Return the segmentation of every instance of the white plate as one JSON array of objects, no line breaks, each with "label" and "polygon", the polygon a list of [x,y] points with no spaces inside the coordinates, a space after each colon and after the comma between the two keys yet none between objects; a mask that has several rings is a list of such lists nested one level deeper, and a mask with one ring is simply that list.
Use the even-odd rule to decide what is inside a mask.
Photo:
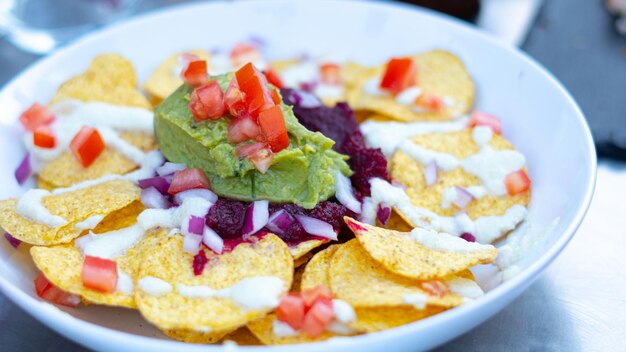
[{"label": "white plate", "polygon": [[[19,75],[0,92],[0,165],[4,166],[0,178],[0,199],[19,194],[22,190],[14,181],[12,171],[25,153],[20,145],[21,132],[16,120],[20,112],[34,101],[46,102],[60,83],[83,70],[95,55],[106,52],[119,52],[133,62],[142,81],[169,54],[189,48],[226,47],[254,35],[268,40],[270,55],[276,58],[307,52],[322,54],[336,53],[367,63],[381,62],[393,55],[403,55],[436,48],[448,49],[462,58],[476,82],[478,107],[501,117],[504,122],[504,135],[527,156],[529,173],[533,181],[533,196],[529,221],[537,228],[543,228],[557,216],[562,220],[536,254],[523,262],[523,271],[475,302],[422,321],[379,333],[299,346],[298,350],[411,350],[432,348],[469,330],[493,315],[519,295],[558,254],[571,238],[584,216],[593,192],[596,162],[592,138],[582,113],[567,91],[537,63],[515,49],[503,45],[458,21],[412,7],[388,3],[340,1],[311,2],[253,1],[247,2],[213,2],[170,9],[139,17],[92,34],[40,61]],[[116,351],[218,350],[221,346],[188,345],[168,340],[133,311],[94,306],[60,310],[36,298],[32,282],[36,272],[25,249],[15,251],[0,240],[0,287],[3,293],[29,313],[63,335],[93,349]],[[284,350],[289,346],[272,348]]]}]

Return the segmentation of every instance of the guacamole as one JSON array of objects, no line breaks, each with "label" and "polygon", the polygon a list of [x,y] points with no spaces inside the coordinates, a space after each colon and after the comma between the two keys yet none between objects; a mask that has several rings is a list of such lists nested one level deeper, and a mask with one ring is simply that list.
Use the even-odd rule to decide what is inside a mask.
[{"label": "guacamole", "polygon": [[[280,103],[290,140],[289,147],[275,154],[272,165],[266,173],[260,173],[248,159],[235,156],[235,146],[227,140],[230,117],[226,116],[219,119],[196,122],[188,107],[189,97],[193,88],[183,85],[168,97],[155,111],[155,133],[159,147],[166,158],[173,162],[185,163],[189,167],[195,167],[203,170],[211,182],[213,191],[222,196],[245,201],[266,200],[273,202],[283,202],[294,203],[305,208],[312,208],[319,202],[327,199],[335,193],[334,175],[339,171],[348,176],[352,173],[346,162],[347,157],[332,150],[334,142],[320,133],[308,130],[298,122],[290,106]],[[215,77],[224,92],[233,76],[229,74]]]}]

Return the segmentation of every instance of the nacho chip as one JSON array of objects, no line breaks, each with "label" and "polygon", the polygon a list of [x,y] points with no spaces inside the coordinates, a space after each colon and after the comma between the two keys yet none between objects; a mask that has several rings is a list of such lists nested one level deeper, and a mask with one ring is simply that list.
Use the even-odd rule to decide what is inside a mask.
[{"label": "nacho chip", "polygon": [[211,294],[193,298],[179,294],[182,286],[202,286],[207,290],[220,290],[229,288],[245,279],[263,276],[276,277],[283,281],[285,294],[291,285],[293,277],[293,260],[284,241],[272,234],[267,234],[257,242],[240,244],[231,252],[219,255],[205,248],[202,249],[209,260],[201,275],[195,276],[192,268],[193,256],[183,251],[183,236],[174,236],[166,239],[157,245],[147,250],[140,270],[139,281],[146,278],[156,278],[169,284],[172,288],[171,292],[158,296],[151,294],[140,289],[136,291],[135,297],[140,311],[147,320],[162,329],[180,329],[193,330],[206,329],[214,331],[234,330],[250,321],[264,316],[272,308],[253,309],[249,310],[240,308],[230,297],[219,298]]},{"label": "nacho chip", "polygon": [[[421,207],[443,216],[453,216],[461,210],[454,204],[448,209],[441,208],[442,193],[445,189],[455,186],[466,188],[470,186],[482,184],[480,180],[475,176],[466,172],[460,167],[450,171],[439,170],[439,176],[437,182],[430,186],[426,185],[424,175],[424,166],[418,161],[401,151],[397,151],[393,156],[391,161],[390,172],[392,179],[406,185],[406,192],[414,206]],[[479,147],[473,139],[471,129],[453,132],[425,134],[413,138],[412,142],[419,146],[433,151],[445,153],[452,155],[459,159],[464,159],[479,152]],[[502,215],[512,206],[516,204],[527,206],[530,200],[530,192],[524,192],[513,196],[486,196],[479,199],[474,199],[464,210],[472,220],[482,216]],[[514,150],[513,146],[500,135],[494,134],[489,144],[494,150]]]},{"label": "nacho chip", "polygon": [[289,246],[289,250],[295,261],[301,258],[314,249],[328,242],[330,240],[309,240],[298,243],[296,246]]},{"label": "nacho chip", "polygon": [[139,199],[124,208],[111,213],[104,217],[92,231],[94,234],[100,234],[131,226],[136,223],[137,216],[144,210],[144,206]]},{"label": "nacho chip", "polygon": [[391,213],[390,217],[386,223],[383,227],[387,229],[394,230],[402,232],[407,232],[413,229],[413,227],[399,215],[395,209],[393,209]]},{"label": "nacho chip", "polygon": [[120,55],[116,54],[103,54],[95,57],[85,72],[70,79],[61,85],[59,89],[50,101],[49,105],[54,105],[62,100],[71,99],[77,99],[83,101],[98,101],[117,105],[134,106],[150,109],[151,105],[143,95],[136,89],[137,83],[137,79],[131,63]]},{"label": "nacho chip", "polygon": [[301,290],[305,290],[314,288],[319,285],[323,285],[328,288],[330,288],[328,274],[328,270],[332,257],[340,246],[341,245],[332,245],[327,248],[315,254],[311,260],[307,263],[302,276],[302,281],[300,286]]},{"label": "nacho chip", "polygon": [[247,326],[250,331],[265,345],[277,345],[296,344],[309,343],[323,341],[336,336],[335,334],[328,332],[324,332],[319,336],[314,338],[309,336],[305,333],[296,333],[295,335],[281,336],[274,334],[273,328],[274,320],[277,319],[275,314],[270,314],[262,318],[248,323]]},{"label": "nacho chip", "polygon": [[289,291],[292,292],[300,292],[301,290],[301,284],[302,278],[306,265],[303,265],[296,267],[294,271],[294,275],[292,285]]},{"label": "nacho chip", "polygon": [[415,298],[423,300],[425,306],[434,306],[446,308],[454,307],[462,304],[462,298],[458,295],[447,292],[440,297],[423,289],[420,281],[406,278],[388,271],[382,267],[379,263],[368,255],[355,238],[340,247],[332,258],[328,273],[331,290],[336,297],[346,301],[356,308],[369,307],[394,307],[412,304]]},{"label": "nacho chip", "polygon": [[411,237],[409,233],[385,229],[365,224],[349,218],[344,218],[364,250],[375,260],[391,272],[414,280],[428,280],[434,278],[443,277],[457,273],[479,264],[487,264],[493,262],[498,253],[495,247],[466,242],[462,239],[443,234],[435,235],[441,237],[445,236],[453,240],[476,246],[476,250],[463,252],[434,250],[430,249]]},{"label": "nacho chip", "polygon": [[[92,303],[130,308],[136,308],[133,292],[119,292],[105,293],[84,287],[82,281],[82,270],[84,257],[80,249],[73,243],[47,247],[33,246],[30,251],[31,255],[36,266],[46,277],[51,282],[63,290],[78,295]],[[123,255],[114,259],[117,264],[118,270],[133,278],[138,275],[139,267],[145,251],[157,245],[169,232],[165,230],[158,230],[147,233],[145,237]]]},{"label": "nacho chip", "polygon": [[467,113],[473,105],[474,93],[474,83],[460,59],[452,53],[442,50],[434,50],[413,56],[418,68],[417,81],[422,93],[432,94],[450,102],[441,112],[417,111],[410,106],[397,103],[395,97],[388,95],[374,96],[366,93],[363,88],[370,79],[380,79],[385,69],[386,64],[371,68],[361,67],[354,63],[347,65],[345,76],[350,80],[347,98],[351,107],[356,110],[368,110],[401,121],[446,120]]},{"label": "nacho chip", "polygon": [[209,344],[217,342],[221,340],[231,332],[230,330],[222,331],[218,331],[204,332],[191,330],[181,329],[167,329],[162,331],[164,334],[173,339],[189,343],[202,344]]},{"label": "nacho chip", "polygon": [[445,311],[446,309],[442,307],[433,306],[429,306],[423,309],[418,309],[408,306],[402,306],[398,307],[377,307],[361,308],[355,309],[357,320],[349,324],[352,328],[369,333],[385,330],[414,322]]},{"label": "nacho chip", "polygon": [[24,242],[35,245],[50,245],[66,243],[81,235],[87,230],[76,228],[74,225],[92,216],[97,215],[105,216],[127,206],[140,198],[140,189],[129,181],[119,180],[103,183],[71,192],[47,196],[42,199],[42,204],[54,215],[60,216],[67,221],[67,225],[56,228],[51,228],[43,224],[37,223],[21,216],[16,211],[17,198],[0,201],[0,226],[17,238]]},{"label": "nacho chip", "polygon": [[229,341],[234,341],[237,345],[242,346],[247,346],[262,345],[262,342],[245,326],[244,326],[230,333],[223,338],[223,342]]},{"label": "nacho chip", "polygon": [[[147,93],[152,104],[155,106],[159,104],[179,87],[184,83],[180,77],[180,72],[174,72],[182,70],[182,68],[178,69],[179,65],[179,57],[186,52],[179,52],[169,57],[158,66],[152,74],[142,85],[143,90]],[[209,53],[204,50],[198,49],[187,51],[206,60],[209,58]],[[211,72],[210,66],[208,71]]]}]

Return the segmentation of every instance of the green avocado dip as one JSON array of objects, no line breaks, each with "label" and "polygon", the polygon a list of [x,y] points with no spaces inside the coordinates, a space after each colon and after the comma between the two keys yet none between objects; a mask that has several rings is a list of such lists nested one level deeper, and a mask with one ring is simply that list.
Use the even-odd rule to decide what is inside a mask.
[{"label": "green avocado dip", "polygon": [[[298,122],[290,106],[280,103],[290,141],[289,147],[275,154],[272,164],[266,173],[259,172],[250,160],[235,156],[235,146],[227,140],[230,115],[214,120],[196,122],[188,107],[189,97],[193,89],[184,84],[162,102],[155,112],[155,133],[160,150],[169,161],[186,164],[189,168],[199,168],[204,171],[211,183],[213,191],[221,196],[244,201],[267,200],[271,202],[294,203],[305,208],[312,208],[319,202],[327,199],[335,193],[334,176],[338,170],[348,177],[352,174],[346,162],[347,157],[332,150],[334,142],[320,133],[308,130]],[[229,74],[215,77],[224,92],[233,76]]]}]

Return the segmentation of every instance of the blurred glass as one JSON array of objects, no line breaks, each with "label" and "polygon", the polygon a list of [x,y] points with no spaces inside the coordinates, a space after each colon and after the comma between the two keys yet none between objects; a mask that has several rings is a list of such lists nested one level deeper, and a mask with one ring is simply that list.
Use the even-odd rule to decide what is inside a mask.
[{"label": "blurred glass", "polygon": [[64,43],[97,27],[132,14],[136,9],[140,0],[0,0],[0,33],[4,34],[8,40],[21,49],[31,52],[41,54],[49,52]]}]

